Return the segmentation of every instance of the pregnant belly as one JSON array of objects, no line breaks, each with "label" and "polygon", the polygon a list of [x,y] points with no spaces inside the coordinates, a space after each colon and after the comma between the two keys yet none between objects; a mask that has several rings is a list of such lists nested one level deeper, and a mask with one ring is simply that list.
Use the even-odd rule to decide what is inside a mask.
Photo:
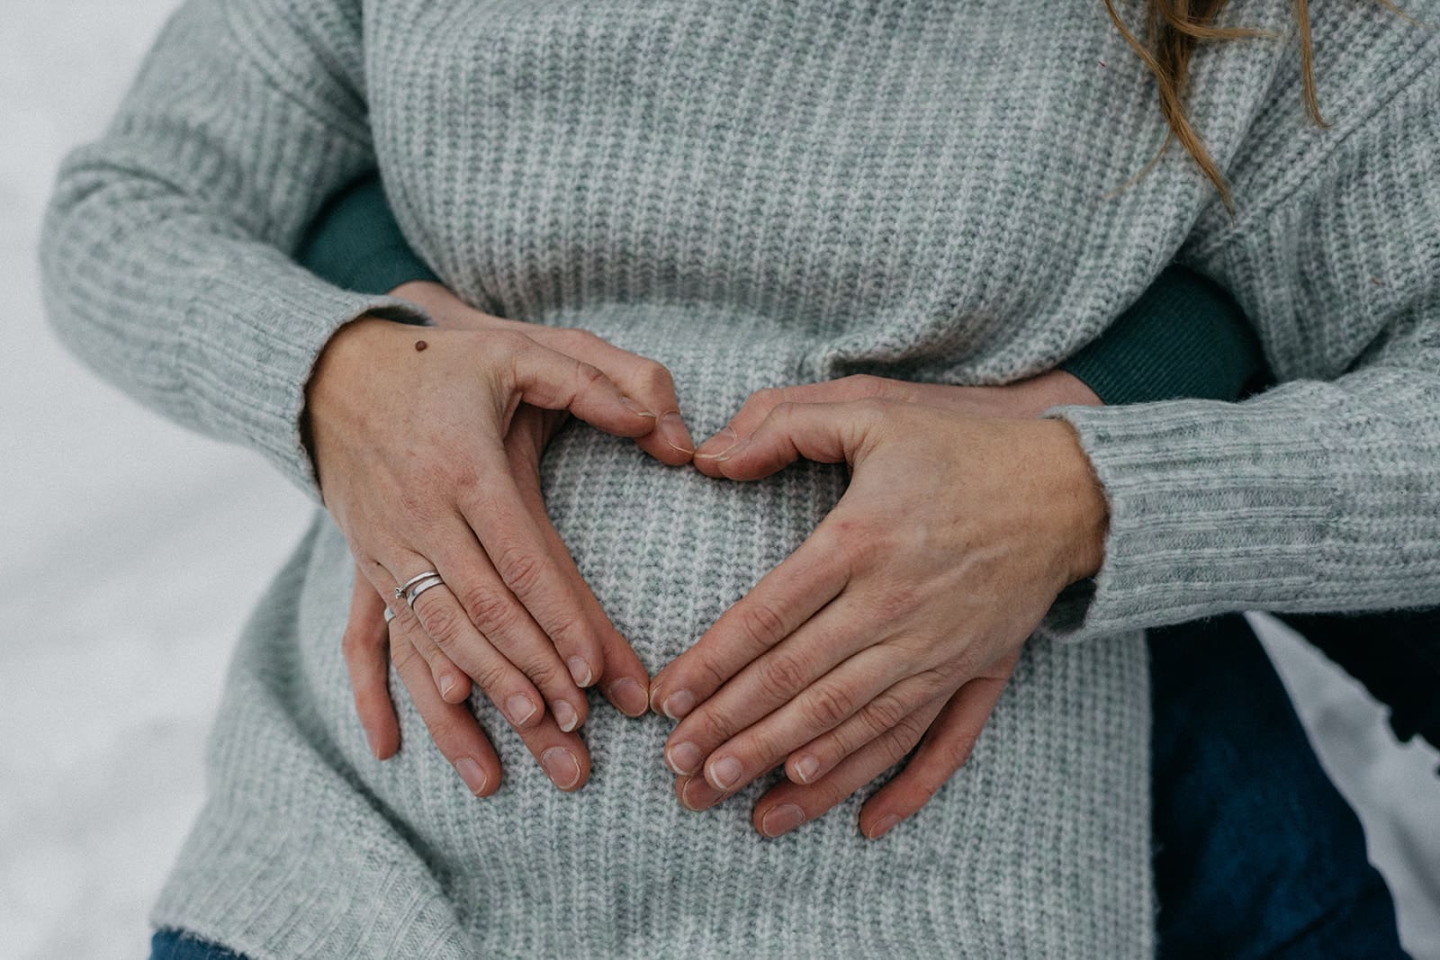
[{"label": "pregnant belly", "polygon": [[[754,802],[777,778],[772,774],[702,815],[680,808],[661,752],[672,723],[662,717],[625,718],[596,695],[583,734],[592,757],[592,779],[575,795],[557,792],[488,700],[477,694],[470,705],[501,757],[506,781],[496,796],[473,799],[435,746],[400,684],[393,683],[402,729],[402,752],[382,765],[366,755],[338,648],[348,597],[348,557],[342,537],[328,523],[316,541],[298,627],[311,703],[344,775],[444,884],[459,920],[486,955],[512,955],[516,944],[530,944],[532,955],[674,956],[678,937],[721,956],[738,947],[758,949],[825,903],[810,930],[814,955],[842,955],[856,947],[840,930],[871,930],[880,938],[866,948],[907,943],[916,930],[958,936],[983,918],[1013,912],[1016,901],[1044,905],[1035,931],[1004,931],[991,954],[1029,955],[1029,936],[1056,937],[1114,903],[1146,903],[1144,809],[1145,665],[1138,641],[1065,648],[1032,643],[966,768],[916,817],[901,824],[881,844],[864,841],[855,826],[861,797],[778,841],[762,840],[749,823]],[[602,606],[652,674],[691,645],[722,612],[800,544],[844,492],[842,466],[799,463],[764,481],[738,484],[659,464],[627,442],[573,422],[555,438],[541,466],[547,510]],[[724,329],[651,332],[619,322],[600,331],[622,346],[662,360],[675,372],[681,402],[698,439],[721,426],[753,389],[792,381],[799,354]],[[1102,895],[1058,896],[1056,876],[1081,877],[1095,866],[1097,836],[1124,847],[1126,864]],[[1042,837],[1025,824],[1048,823]]]}]

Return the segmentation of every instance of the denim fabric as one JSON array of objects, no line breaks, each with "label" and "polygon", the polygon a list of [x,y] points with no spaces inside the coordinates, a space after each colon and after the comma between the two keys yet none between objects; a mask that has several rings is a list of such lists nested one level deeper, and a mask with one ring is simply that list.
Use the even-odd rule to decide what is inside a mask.
[{"label": "denim fabric", "polygon": [[[1279,679],[1244,617],[1232,615],[1152,632],[1150,641],[1153,702],[1153,807],[1159,960],[1328,960],[1341,957],[1402,958],[1393,903],[1383,879],[1368,862],[1360,823],[1321,768]],[[245,960],[237,954],[175,931],[160,931],[153,939],[152,960]]]},{"label": "denim fabric", "polygon": [[1399,945],[1394,906],[1384,880],[1368,861],[1359,820],[1323,772],[1280,681],[1248,623],[1240,615],[1227,616],[1150,632],[1154,726],[1152,743],[1159,956],[1161,960],[1279,958],[1294,960],[1347,957],[1390,958],[1406,956]]}]

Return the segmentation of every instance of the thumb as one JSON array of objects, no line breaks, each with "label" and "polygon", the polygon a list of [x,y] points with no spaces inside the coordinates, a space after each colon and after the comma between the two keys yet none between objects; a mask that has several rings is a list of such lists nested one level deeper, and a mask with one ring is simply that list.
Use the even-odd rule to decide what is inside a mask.
[{"label": "thumb", "polygon": [[882,419],[883,401],[862,400],[836,403],[781,403],[774,408],[749,437],[740,440],[728,449],[707,459],[717,474],[736,480],[753,480],[768,476],[801,458],[828,463],[846,462],[852,464]]}]

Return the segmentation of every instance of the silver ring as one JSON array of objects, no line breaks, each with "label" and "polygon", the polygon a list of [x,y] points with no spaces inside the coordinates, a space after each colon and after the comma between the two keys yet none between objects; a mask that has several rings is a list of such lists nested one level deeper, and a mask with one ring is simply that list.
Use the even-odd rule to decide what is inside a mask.
[{"label": "silver ring", "polygon": [[438,571],[430,570],[418,574],[396,588],[393,592],[394,597],[397,601],[405,598],[409,590],[414,586],[426,579],[439,576]]},{"label": "silver ring", "polygon": [[412,585],[405,594],[405,600],[413,611],[414,603],[419,596],[431,588],[444,585],[444,580],[437,574],[432,574],[431,576]]},{"label": "silver ring", "polygon": [[392,622],[396,615],[394,611],[387,605],[384,610],[384,620],[387,625]]}]

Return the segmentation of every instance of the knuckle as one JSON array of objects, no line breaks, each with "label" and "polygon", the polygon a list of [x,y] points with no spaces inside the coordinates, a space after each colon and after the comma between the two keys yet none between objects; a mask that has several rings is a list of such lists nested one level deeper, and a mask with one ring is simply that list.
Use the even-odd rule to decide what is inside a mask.
[{"label": "knuckle", "polygon": [[964,765],[973,753],[978,741],[978,732],[968,730],[959,733],[944,742],[942,754],[946,764],[950,769],[955,770]]},{"label": "knuckle", "polygon": [[575,373],[578,387],[582,390],[588,390],[599,384],[605,383],[608,379],[600,368],[587,362],[578,362]]},{"label": "knuckle", "polygon": [[484,585],[472,585],[463,588],[460,602],[469,620],[482,632],[488,634],[504,633],[513,623],[515,618],[515,609],[509,598],[499,591]]},{"label": "knuckle", "polygon": [[918,740],[922,732],[917,729],[918,723],[912,718],[907,717],[883,732],[877,738],[882,742],[885,754],[892,762],[902,757],[910,751]]},{"label": "knuckle", "polygon": [[875,530],[870,524],[854,520],[843,520],[837,522],[834,532],[832,550],[850,570],[861,570],[868,569],[869,565],[876,557],[887,553],[885,535]]},{"label": "knuckle", "polygon": [[581,617],[566,617],[548,629],[547,634],[556,648],[562,651],[571,652],[585,651],[599,645],[590,624]]},{"label": "knuckle", "polygon": [[782,399],[770,410],[769,417],[782,426],[788,425],[796,415],[799,404],[789,399]]},{"label": "knuckle", "polygon": [[873,423],[881,422],[890,414],[892,407],[891,402],[879,396],[874,396],[861,399],[857,403],[857,411],[860,417]]},{"label": "knuckle", "polygon": [[761,409],[773,409],[785,401],[786,394],[784,388],[776,387],[765,387],[755,391],[746,402],[746,406],[753,405]]},{"label": "knuckle", "polygon": [[432,509],[428,487],[421,487],[415,484],[407,484],[403,486],[398,495],[396,501],[397,506],[403,516],[424,518],[429,515]]},{"label": "knuckle", "polygon": [[911,585],[904,583],[886,585],[873,599],[874,611],[881,622],[889,623],[914,611],[919,599],[918,592]]},{"label": "knuckle", "polygon": [[661,363],[652,359],[645,359],[638,372],[638,377],[642,384],[654,391],[661,392],[674,392],[674,381],[671,372]]},{"label": "knuckle", "polygon": [[883,693],[864,708],[863,712],[866,724],[877,734],[895,728],[903,723],[907,715],[906,709],[893,694]]},{"label": "knuckle", "polygon": [[576,687],[569,671],[556,663],[552,658],[542,657],[526,665],[523,672],[541,692],[548,691],[571,690]]},{"label": "knuckle", "polygon": [[341,646],[342,654],[347,660],[361,656],[375,645],[370,643],[363,630],[352,626],[346,630],[341,639]]},{"label": "knuckle", "polygon": [[723,712],[712,710],[707,710],[694,717],[693,723],[702,743],[717,745],[725,742],[733,735],[735,726]]},{"label": "knuckle", "polygon": [[889,381],[871,374],[855,374],[842,379],[842,383],[846,386],[847,392],[857,399],[879,398],[885,395]]},{"label": "knuckle", "polygon": [[460,629],[460,618],[458,609],[454,606],[437,600],[428,601],[423,597],[416,602],[415,612],[425,632],[436,645],[444,648],[452,645],[457,640]]},{"label": "knuckle", "polygon": [[501,551],[496,563],[496,568],[505,584],[519,597],[531,596],[542,579],[544,564],[537,556],[516,546]]},{"label": "knuckle", "polygon": [[854,701],[851,695],[839,687],[832,685],[814,686],[806,700],[807,719],[818,727],[824,729],[830,729],[840,724],[854,712]]},{"label": "knuckle", "polygon": [[937,668],[931,668],[914,675],[911,681],[917,684],[922,694],[926,697],[933,697],[945,692],[953,693],[956,689],[956,683],[953,677],[949,676],[944,670]]},{"label": "knuckle", "polygon": [[740,614],[741,628],[748,636],[759,642],[766,648],[773,647],[788,635],[784,618],[773,608],[766,603],[756,600],[752,600],[736,609]]},{"label": "knuckle", "polygon": [[507,328],[496,328],[488,333],[487,353],[498,359],[513,359],[521,353],[533,349],[536,345],[532,339],[519,331]]},{"label": "knuckle", "polygon": [[771,698],[777,700],[789,700],[804,684],[807,673],[805,666],[800,660],[789,654],[781,652],[774,652],[758,664],[758,680],[765,693]]},{"label": "knuckle", "polygon": [[742,742],[738,742],[734,753],[746,769],[750,769],[767,767],[776,760],[784,757],[787,752],[779,731],[761,727],[748,734]]},{"label": "knuckle", "polygon": [[731,674],[727,673],[722,664],[710,659],[708,653],[697,653],[693,658],[686,661],[683,672],[671,673],[666,686],[673,689],[685,688],[690,690],[698,696],[720,689],[730,678]]},{"label": "knuckle", "polygon": [[476,684],[489,695],[496,706],[504,715],[504,709],[501,702],[502,687],[509,678],[509,671],[502,664],[492,661],[488,661],[469,674],[472,680]]}]

